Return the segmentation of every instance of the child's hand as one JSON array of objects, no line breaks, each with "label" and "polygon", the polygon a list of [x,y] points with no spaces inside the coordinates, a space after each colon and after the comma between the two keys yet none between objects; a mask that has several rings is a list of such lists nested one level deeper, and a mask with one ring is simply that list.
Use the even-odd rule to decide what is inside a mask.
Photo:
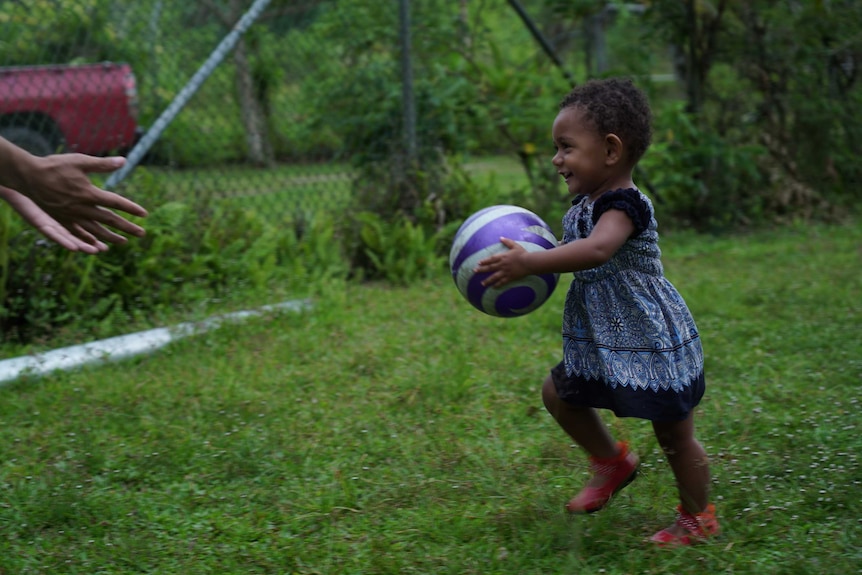
[{"label": "child's hand", "polygon": [[508,283],[519,280],[529,274],[526,264],[527,251],[515,241],[507,238],[501,238],[501,243],[508,247],[508,251],[489,257],[480,261],[473,272],[480,273],[491,273],[481,284],[486,287],[499,288]]}]

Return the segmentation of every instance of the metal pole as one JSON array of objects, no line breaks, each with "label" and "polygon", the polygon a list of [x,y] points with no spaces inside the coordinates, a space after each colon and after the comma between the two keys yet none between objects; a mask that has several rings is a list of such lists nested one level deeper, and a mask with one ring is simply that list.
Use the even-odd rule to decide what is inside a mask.
[{"label": "metal pole", "polygon": [[157,59],[157,51],[158,41],[161,36],[160,22],[163,6],[162,0],[157,0],[150,15],[149,26],[149,42],[151,50],[150,53],[150,64],[149,71],[151,75],[150,86],[151,97],[153,101],[158,102],[158,86]]},{"label": "metal pole", "polygon": [[235,46],[244,32],[249,28],[272,0],[256,0],[253,4],[237,23],[229,34],[225,37],[165,110],[130,152],[125,165],[110,176],[104,186],[105,189],[111,189],[118,185],[133,170],[156,140],[202,85]]},{"label": "metal pole", "polygon": [[412,70],[410,24],[410,0],[400,0],[400,31],[403,112],[405,136],[409,164],[413,164],[417,154],[416,113]]},{"label": "metal pole", "polygon": [[565,69],[564,65],[544,36],[532,20],[518,0],[507,0],[511,7],[515,10],[534,38],[539,43],[543,50],[551,59],[572,87],[576,84],[570,73]]}]

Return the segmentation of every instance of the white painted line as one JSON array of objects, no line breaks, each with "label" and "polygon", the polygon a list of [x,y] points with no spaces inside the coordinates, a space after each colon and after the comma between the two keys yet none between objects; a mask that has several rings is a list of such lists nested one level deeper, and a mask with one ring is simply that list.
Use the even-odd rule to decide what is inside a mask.
[{"label": "white painted line", "polygon": [[309,300],[295,300],[272,305],[264,306],[259,309],[236,312],[212,317],[200,322],[191,322],[179,324],[171,328],[158,328],[110,338],[90,343],[62,348],[38,354],[9,359],[0,361],[0,385],[11,382],[22,376],[42,376],[58,370],[70,370],[86,365],[117,361],[139,355],[150,353],[184,337],[202,333],[218,327],[226,321],[236,321],[276,311],[302,311],[311,307]]}]

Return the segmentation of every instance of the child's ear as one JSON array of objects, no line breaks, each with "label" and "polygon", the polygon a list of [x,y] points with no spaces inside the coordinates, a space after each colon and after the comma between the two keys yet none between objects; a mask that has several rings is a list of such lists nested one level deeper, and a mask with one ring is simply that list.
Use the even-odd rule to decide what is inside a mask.
[{"label": "child's ear", "polygon": [[623,144],[620,138],[611,132],[605,137],[606,151],[606,165],[613,165],[622,160],[623,154]]}]

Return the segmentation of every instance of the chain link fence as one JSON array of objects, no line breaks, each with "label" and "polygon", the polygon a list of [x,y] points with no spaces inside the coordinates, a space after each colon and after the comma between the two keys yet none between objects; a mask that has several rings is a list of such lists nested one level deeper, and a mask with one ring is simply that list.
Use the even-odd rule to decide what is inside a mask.
[{"label": "chain link fence", "polygon": [[[147,0],[120,2],[97,0],[0,1],[0,135],[40,155],[64,150],[94,154],[131,153],[128,174],[117,174],[105,184],[135,198],[142,185],[164,189],[162,200],[200,198],[248,202],[268,211],[313,209],[344,193],[350,170],[337,134],[319,132],[306,104],[315,94],[308,75],[339,64],[316,58],[322,51],[307,27],[324,17],[332,20],[338,3],[317,0],[265,2],[245,0],[178,2]],[[245,14],[245,30],[238,30]]]},{"label": "chain link fence", "polygon": [[[337,79],[347,66],[378,64],[352,61],[348,45],[336,49],[326,44],[333,38],[349,38],[348,28],[363,24],[354,20],[363,9],[341,10],[357,2],[330,0],[199,0],[187,3],[162,0],[29,0],[25,2],[0,0],[0,134],[39,154],[62,150],[90,153],[128,153],[149,129],[152,141],[140,163],[175,194],[210,193],[219,197],[245,197],[267,195],[295,188],[298,196],[312,196],[326,202],[322,191],[343,186],[347,178],[344,136],[320,117],[321,79]],[[383,18],[390,25],[389,35],[379,38],[360,37],[358,41],[387,43],[379,51],[399,66],[398,2],[373,7],[365,16],[377,28]],[[413,2],[417,42],[423,42],[421,5],[448,8],[448,19],[462,18],[463,38],[471,38],[495,22],[467,18],[468,0],[445,3]],[[525,26],[515,25],[517,37],[502,40],[529,46],[529,54],[544,57]],[[247,29],[214,60],[210,61],[245,14]],[[572,31],[559,27],[550,30],[555,46],[570,47]],[[375,115],[374,110],[356,108],[356,120]],[[518,20],[516,11],[508,10],[509,31]],[[132,175],[122,185],[135,186]],[[162,117],[174,105],[176,114]],[[516,69],[523,62],[508,62]]]},{"label": "chain link fence", "polygon": [[[0,135],[38,154],[69,150],[97,154],[132,152],[127,173],[114,175],[106,184],[134,197],[142,185],[164,189],[165,198],[205,198],[244,202],[271,212],[315,209],[340,203],[349,189],[351,152],[345,148],[345,133],[327,117],[319,102],[340,80],[356,81],[357,75],[345,76],[345,67],[386,65],[399,68],[399,3],[368,4],[347,0],[197,0],[189,3],[164,0],[30,0],[26,2],[0,0]],[[430,15],[460,21],[460,41],[468,42],[496,26],[502,10],[514,36],[497,38],[499,45],[521,45],[527,48],[521,61],[500,62],[516,73],[526,59],[545,59],[548,64],[559,55],[544,53],[529,20],[520,24],[518,16],[538,12],[544,2],[437,2],[412,2],[416,42],[428,43],[426,22]],[[341,124],[381,124],[378,102],[341,102],[354,107],[351,118]],[[571,56],[578,31],[551,24],[548,41]],[[359,26],[385,31],[378,37],[350,33]],[[603,68],[606,57],[602,42],[597,44],[593,59]],[[372,60],[367,46],[351,46],[349,42],[381,44]],[[401,131],[401,118],[393,116],[391,136]],[[512,120],[499,111],[493,122],[502,126]],[[367,55],[360,61],[351,54],[352,47]],[[332,39],[347,39],[344,45],[332,46]]]},{"label": "chain link fence", "polygon": [[[157,322],[160,310],[235,297],[249,286],[266,292],[273,284],[286,293],[306,290],[327,273],[362,275],[362,249],[398,252],[401,235],[380,231],[365,236],[345,210],[358,204],[373,211],[382,204],[400,205],[390,188],[426,185],[417,198],[434,197],[439,190],[460,203],[441,220],[436,204],[428,217],[436,232],[469,208],[461,189],[437,187],[450,171],[449,156],[464,164],[491,156],[508,164],[508,177],[529,194],[550,167],[547,148],[549,118],[572,79],[601,71],[589,67],[608,58],[600,43],[586,61],[582,47],[595,30],[568,27],[554,18],[548,0],[402,0],[384,3],[365,0],[127,0],[0,0],[0,135],[39,155],[65,151],[128,156],[127,167],[109,176],[94,175],[100,185],[123,194],[149,209],[148,237],[115,247],[98,258],[73,257],[47,243],[34,231],[0,210],[0,279],[0,326],[6,339],[31,340],[73,320],[111,335],[131,317]],[[444,157],[443,163],[428,163],[429,180],[406,178],[401,147],[423,160]],[[515,201],[492,186],[491,202]],[[558,195],[558,177],[545,187]],[[404,47],[408,36],[412,45],[409,62]]]},{"label": "chain link fence", "polygon": [[[861,133],[852,113],[858,106],[858,7],[847,1],[830,7],[729,5],[723,16],[701,11],[692,2],[566,2],[562,0],[130,0],[0,0],[0,135],[40,155],[64,151],[128,155],[132,169],[97,179],[148,208],[147,237],[85,262],[53,249],[35,232],[0,208],[0,328],[36,326],[85,314],[107,318],[120,307],[127,316],[175,306],[180,290],[188,292],[185,302],[226,297],[246,285],[311,285],[330,259],[342,275],[362,276],[366,248],[399,253],[401,238],[386,226],[364,238],[360,223],[341,216],[349,206],[374,211],[382,204],[413,208],[429,197],[439,201],[424,211],[430,236],[480,203],[519,203],[546,217],[557,217],[562,187],[550,163],[549,123],[560,99],[576,79],[618,74],[635,77],[655,103],[661,138],[637,175],[639,183],[683,220],[707,228],[762,217],[766,204],[779,214],[824,212],[811,182],[830,181],[851,199],[860,170],[854,156]],[[479,159],[498,178],[484,189],[444,178]],[[407,174],[411,157],[444,159],[423,165],[423,174]],[[709,124],[693,123],[683,107],[708,111]],[[404,74],[404,36],[410,32],[410,74]],[[706,68],[713,65],[716,90],[704,91]],[[708,54],[697,47],[712,45],[711,30],[725,33]],[[313,225],[330,226],[311,246]],[[332,244],[354,243],[340,253],[327,253]],[[508,196],[498,191],[516,181],[520,189]],[[321,224],[313,219],[319,212],[338,215]],[[761,25],[747,26],[756,12],[764,15]],[[807,43],[783,42],[804,32]],[[820,33],[833,27],[835,38]]]}]

